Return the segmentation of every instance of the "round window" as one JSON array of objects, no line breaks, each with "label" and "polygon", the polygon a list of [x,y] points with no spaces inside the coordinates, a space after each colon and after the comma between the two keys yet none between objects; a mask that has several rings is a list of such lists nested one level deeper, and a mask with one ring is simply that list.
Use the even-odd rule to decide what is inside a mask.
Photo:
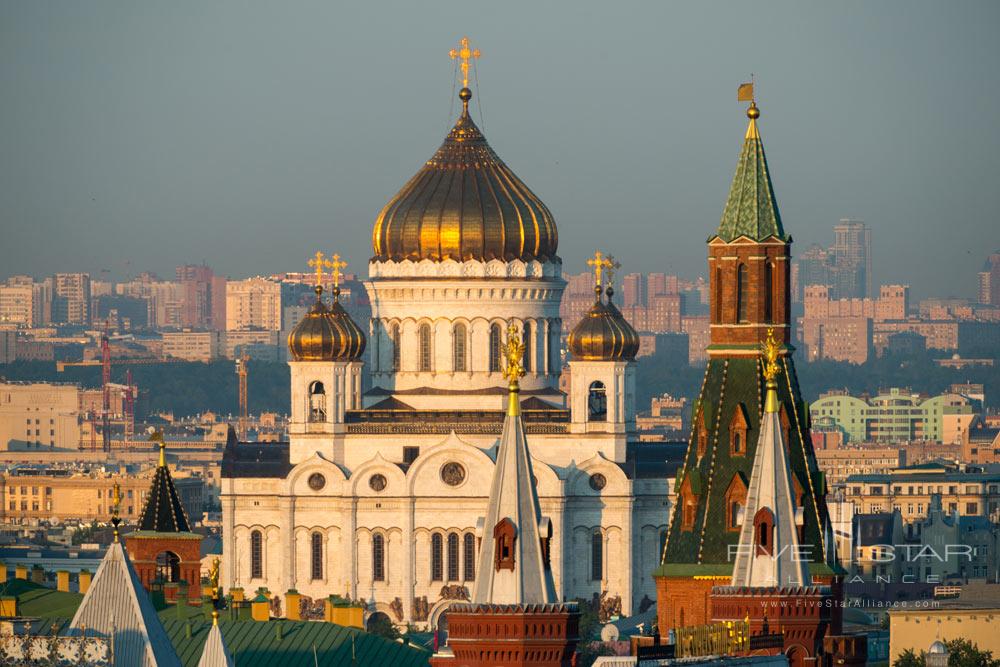
[{"label": "round window", "polygon": [[600,473],[596,473],[590,476],[589,483],[591,488],[596,491],[601,491],[606,485],[607,481],[604,475]]},{"label": "round window", "polygon": [[463,466],[456,462],[448,462],[441,469],[441,479],[447,484],[451,486],[458,486],[465,480],[466,472]]},{"label": "round window", "polygon": [[314,473],[308,477],[308,485],[313,491],[318,491],[324,488],[326,482],[325,478],[322,474],[318,473]]},{"label": "round window", "polygon": [[380,474],[373,474],[369,479],[369,484],[370,488],[376,492],[380,492],[384,490],[387,485],[387,481],[384,475]]}]

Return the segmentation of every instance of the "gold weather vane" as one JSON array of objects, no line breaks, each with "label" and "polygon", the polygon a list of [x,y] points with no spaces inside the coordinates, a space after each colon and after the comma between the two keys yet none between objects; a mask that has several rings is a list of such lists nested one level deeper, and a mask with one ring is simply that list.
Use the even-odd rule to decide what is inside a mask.
[{"label": "gold weather vane", "polygon": [[308,266],[315,270],[315,287],[322,287],[323,269],[327,267],[328,262],[325,260],[322,252],[317,251],[312,259],[307,262]]},{"label": "gold weather vane", "polygon": [[114,530],[114,541],[118,542],[119,532],[118,528],[121,521],[119,514],[122,497],[120,483],[114,482],[112,494],[112,522]]},{"label": "gold weather vane", "polygon": [[602,275],[605,267],[613,271],[614,265],[612,261],[597,249],[592,259],[587,259],[587,264],[594,268],[595,281],[596,287],[598,291],[603,288]]},{"label": "gold weather vane", "polygon": [[761,353],[764,359],[764,367],[763,372],[765,380],[772,383],[776,378],[780,370],[777,360],[779,355],[780,346],[774,336],[774,328],[769,328],[765,339],[761,344]]},{"label": "gold weather vane", "polygon": [[461,59],[460,66],[463,74],[463,87],[468,89],[468,79],[469,64],[470,60],[478,60],[481,54],[480,49],[470,49],[469,37],[465,36],[460,41],[460,48],[450,50],[449,55],[452,60]]},{"label": "gold weather vane", "polygon": [[523,366],[524,345],[516,325],[512,323],[508,326],[507,336],[507,340],[502,349],[505,359],[505,363],[503,371],[503,375],[510,382],[512,386],[516,385],[520,377],[524,376],[526,372]]}]

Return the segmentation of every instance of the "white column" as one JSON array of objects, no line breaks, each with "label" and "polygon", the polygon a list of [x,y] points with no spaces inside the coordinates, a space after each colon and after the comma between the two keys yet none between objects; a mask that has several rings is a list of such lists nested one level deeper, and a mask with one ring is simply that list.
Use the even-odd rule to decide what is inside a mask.
[{"label": "white column", "polygon": [[543,319],[541,328],[544,329],[543,341],[544,353],[544,358],[542,362],[545,374],[550,375],[553,373],[550,361],[550,328],[551,324],[549,319]]},{"label": "white column", "polygon": [[630,487],[630,492],[626,498],[622,523],[622,536],[623,542],[621,550],[625,567],[624,588],[621,592],[622,598],[622,614],[627,617],[633,614],[633,602],[635,583],[635,577],[644,573],[639,572],[641,560],[641,548],[637,549],[637,542],[634,532],[633,514],[634,510],[634,496]]},{"label": "white column", "polygon": [[289,496],[283,496],[278,500],[282,511],[283,524],[282,529],[283,544],[285,555],[286,565],[284,569],[284,585],[285,591],[273,591],[277,594],[282,594],[288,590],[296,588],[296,567],[294,498]]},{"label": "white column", "polygon": [[226,591],[235,587],[237,561],[235,531],[235,507],[236,499],[232,492],[232,481],[228,481],[230,495],[222,496],[223,520],[223,561],[222,565],[223,585]]},{"label": "white column", "polygon": [[411,620],[413,606],[415,582],[414,583],[415,564],[414,523],[415,499],[411,495],[407,500],[404,519],[403,534],[405,561],[403,576],[403,586],[404,590],[403,601],[404,608],[403,612],[405,621]]},{"label": "white column", "polygon": [[568,584],[565,565],[565,554],[569,551],[567,547],[566,506],[565,498],[563,497],[555,501],[553,515],[550,519],[554,532],[550,546],[550,561],[553,572],[552,572],[558,598],[565,599],[569,596]]},{"label": "white column", "polygon": [[352,600],[357,599],[357,583],[358,579],[357,572],[357,532],[356,528],[357,516],[357,500],[352,498],[348,507],[348,518],[345,537],[346,557],[348,564],[348,588],[349,594]]}]

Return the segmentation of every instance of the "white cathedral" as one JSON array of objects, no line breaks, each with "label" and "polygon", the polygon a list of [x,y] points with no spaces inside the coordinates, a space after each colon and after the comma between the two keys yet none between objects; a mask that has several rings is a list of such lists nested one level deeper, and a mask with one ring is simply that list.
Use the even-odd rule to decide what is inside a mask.
[{"label": "white cathedral", "polygon": [[610,608],[628,616],[656,599],[652,572],[658,564],[670,510],[666,465],[635,434],[635,360],[639,339],[601,285],[601,257],[597,257],[595,304],[569,336],[569,392],[561,392],[560,301],[564,289],[555,222],[547,207],[495,154],[469,115],[470,90],[460,90],[463,112],[437,152],[377,215],[367,283],[373,313],[367,337],[338,302],[337,289],[327,301],[318,287],[315,306],[290,334],[291,414],[288,443],[230,443],[222,460],[223,585],[251,592],[263,587],[280,596],[290,589],[317,600],[335,594],[367,603],[371,613],[384,613],[395,623],[435,626],[448,606],[468,599],[477,577],[477,528],[485,514],[508,396],[501,345],[511,323],[524,335],[526,375],[521,380],[521,404],[556,595],[563,600],[600,598]]}]

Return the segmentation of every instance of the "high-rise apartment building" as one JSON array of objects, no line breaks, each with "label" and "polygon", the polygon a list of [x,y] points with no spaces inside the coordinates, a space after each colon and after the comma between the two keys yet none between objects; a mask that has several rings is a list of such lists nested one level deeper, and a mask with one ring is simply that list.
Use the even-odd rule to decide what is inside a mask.
[{"label": "high-rise apartment building", "polygon": [[224,277],[215,275],[211,268],[205,265],[184,265],[176,267],[176,278],[183,288],[183,300],[181,312],[181,324],[186,327],[207,328],[221,330],[225,328],[226,294],[226,281]]},{"label": "high-rise apartment building", "polygon": [[91,294],[89,273],[57,273],[54,277],[54,290],[52,320],[57,323],[72,324],[88,324],[90,320],[90,302]]},{"label": "high-rise apartment building", "polygon": [[0,286],[0,325],[10,324],[22,327],[31,327],[34,321],[33,314],[34,310],[33,305],[34,291],[32,285],[10,285]]},{"label": "high-rise apartment building", "polygon": [[870,230],[864,222],[859,220],[842,219],[834,228],[835,242],[830,250],[832,257],[833,282],[839,298],[865,298],[872,296],[871,273],[871,237]]},{"label": "high-rise apartment building", "polygon": [[811,285],[830,285],[831,272],[829,251],[814,243],[804,251],[793,265],[792,278],[792,289],[793,299],[798,302],[802,301],[804,288]]},{"label": "high-rise apartment building", "polygon": [[276,282],[259,277],[238,281],[228,281],[226,287],[226,331],[258,329],[277,331],[281,329],[281,284]]},{"label": "high-rise apartment building", "polygon": [[1000,250],[990,255],[987,259],[982,270],[978,275],[978,302],[985,305],[1000,306]]}]

